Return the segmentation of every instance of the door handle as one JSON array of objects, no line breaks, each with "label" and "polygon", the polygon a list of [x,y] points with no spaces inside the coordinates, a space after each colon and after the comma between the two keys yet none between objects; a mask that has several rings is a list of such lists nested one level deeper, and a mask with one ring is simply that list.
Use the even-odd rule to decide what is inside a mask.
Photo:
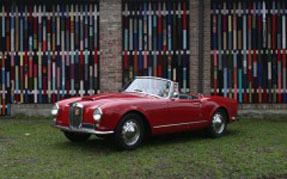
[{"label": "door handle", "polygon": [[192,105],[199,106],[201,104],[199,103],[192,103]]}]

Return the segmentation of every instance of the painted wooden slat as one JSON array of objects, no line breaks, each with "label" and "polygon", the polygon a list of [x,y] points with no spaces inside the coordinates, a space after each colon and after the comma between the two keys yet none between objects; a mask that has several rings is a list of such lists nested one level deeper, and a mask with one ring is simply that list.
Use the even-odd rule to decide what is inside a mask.
[{"label": "painted wooden slat", "polygon": [[123,79],[124,83],[130,80],[137,75],[142,75],[157,76],[171,79],[179,82],[182,92],[189,92],[189,33],[188,25],[189,21],[189,0],[183,0],[178,1],[174,0],[170,1],[165,0],[156,2],[147,0],[138,2],[128,1],[123,1],[123,10],[122,14],[123,22],[123,51],[122,55],[123,63]]},{"label": "painted wooden slat", "polygon": [[211,63],[212,77],[213,81],[211,82],[212,90],[212,94],[217,95],[221,95],[236,99],[241,103],[287,103],[286,77],[287,73],[286,66],[286,2],[283,0],[265,0],[259,1],[255,0],[245,1],[241,0],[237,1],[220,0],[213,0],[211,7],[211,36],[212,42]]},{"label": "painted wooden slat", "polygon": [[6,115],[10,113],[9,107],[11,103],[53,103],[58,100],[77,95],[92,95],[98,92],[99,88],[99,10],[97,1],[90,2],[58,3],[54,4],[44,3],[21,3],[7,2],[0,2],[0,40],[1,76],[0,80],[1,92],[1,115]]}]

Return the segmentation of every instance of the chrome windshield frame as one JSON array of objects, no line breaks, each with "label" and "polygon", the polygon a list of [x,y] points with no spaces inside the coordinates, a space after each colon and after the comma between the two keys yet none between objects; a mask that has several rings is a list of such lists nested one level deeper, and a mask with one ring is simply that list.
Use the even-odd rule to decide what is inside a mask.
[{"label": "chrome windshield frame", "polygon": [[124,91],[122,92],[128,93],[132,93],[145,94],[156,97],[162,99],[171,99],[172,97],[172,96],[174,89],[174,82],[170,80],[158,77],[150,76],[136,76],[134,80],[139,79],[146,79],[159,80],[166,81],[170,83],[170,87],[168,96],[166,97],[162,97],[155,94],[148,93],[144,92],[135,92],[137,91],[133,92]]}]

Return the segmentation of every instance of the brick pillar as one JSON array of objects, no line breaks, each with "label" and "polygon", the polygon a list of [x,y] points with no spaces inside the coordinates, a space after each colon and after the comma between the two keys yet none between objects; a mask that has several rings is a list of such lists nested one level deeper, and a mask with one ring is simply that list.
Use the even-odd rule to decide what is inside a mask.
[{"label": "brick pillar", "polygon": [[204,46],[204,55],[203,53],[204,64],[203,69],[204,67],[203,89],[203,93],[207,95],[209,95],[211,92],[211,54],[210,56],[211,48],[211,0],[204,0],[204,33],[204,42],[203,40]]},{"label": "brick pillar", "polygon": [[[190,33],[190,49],[191,53],[190,58],[190,78],[191,92],[195,92],[195,93],[199,91],[199,83],[202,83],[203,93],[208,95],[209,93],[210,95],[210,71],[211,73],[210,64],[210,29],[210,10],[211,0],[204,0],[204,18],[199,21],[199,2],[203,0],[193,0],[191,1],[190,2]],[[199,26],[199,25],[203,23],[204,27],[203,36],[204,40],[200,42],[201,43],[203,43],[203,62],[200,62],[199,55]],[[200,74],[199,73],[199,63],[203,64],[202,68],[203,68],[202,72],[204,73]],[[199,81],[199,75],[201,75],[203,81]]]},{"label": "brick pillar", "polygon": [[121,0],[100,0],[99,5],[100,3],[100,48],[101,52],[100,59],[100,92],[116,92],[121,88],[122,84],[122,54],[121,56],[122,50],[122,15],[121,17],[122,11]]},{"label": "brick pillar", "polygon": [[189,40],[190,46],[190,71],[190,91],[194,93],[197,93],[198,91],[198,66],[198,33],[199,32],[198,25],[198,10],[199,0],[191,0],[190,3],[190,15],[189,30],[190,36]]}]

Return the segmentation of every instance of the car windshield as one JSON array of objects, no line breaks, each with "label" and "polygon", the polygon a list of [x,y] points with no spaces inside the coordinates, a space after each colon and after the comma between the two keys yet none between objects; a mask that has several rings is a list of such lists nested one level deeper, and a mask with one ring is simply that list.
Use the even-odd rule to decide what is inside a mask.
[{"label": "car windshield", "polygon": [[140,78],[136,79],[123,91],[126,92],[144,93],[157,96],[163,98],[167,98],[169,95],[171,86],[171,82],[167,80],[160,79],[144,78]]}]

